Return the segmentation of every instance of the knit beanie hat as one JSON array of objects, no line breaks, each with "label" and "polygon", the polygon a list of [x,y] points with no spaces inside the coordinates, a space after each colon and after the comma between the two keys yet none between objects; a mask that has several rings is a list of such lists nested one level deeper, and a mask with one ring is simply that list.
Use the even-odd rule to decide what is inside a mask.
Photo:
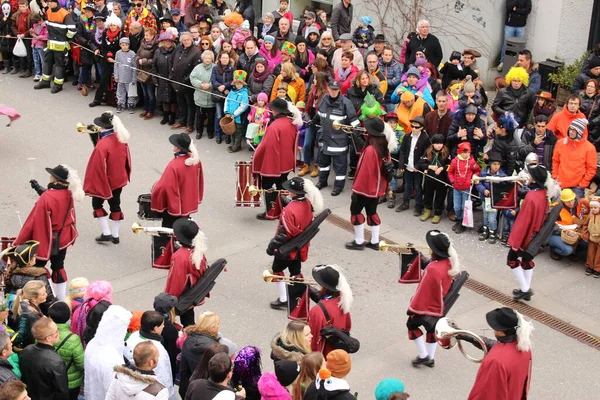
[{"label": "knit beanie hat", "polygon": [[588,124],[588,120],[584,118],[580,118],[573,120],[569,128],[573,128],[577,133],[576,141],[577,140],[581,140],[583,137],[583,133],[585,129]]},{"label": "knit beanie hat", "polygon": [[469,74],[466,78],[466,81],[464,85],[464,89],[463,89],[465,93],[471,93],[476,91],[475,85],[474,84],[470,75]]},{"label": "knit beanie hat", "polygon": [[449,61],[458,60],[462,59],[461,58],[461,53],[457,51],[453,51],[450,56]]},{"label": "knit beanie hat", "polygon": [[280,360],[275,362],[275,374],[279,383],[283,386],[286,387],[290,385],[295,381],[298,376],[300,372],[300,367],[295,361],[287,360]]},{"label": "knit beanie hat", "polygon": [[326,363],[326,367],[331,373],[333,377],[339,378],[343,378],[348,375],[351,369],[351,359],[349,354],[344,350],[338,349],[332,351],[328,353]]},{"label": "knit beanie hat", "polygon": [[274,44],[275,42],[275,37],[271,35],[267,35],[262,39],[266,42],[270,42]]},{"label": "knit beanie hat", "polygon": [[360,16],[360,21],[365,27],[369,26],[372,22],[372,18],[368,16],[362,16],[361,18]]},{"label": "knit beanie hat", "polygon": [[248,20],[244,20],[242,24],[241,25],[241,29],[244,30],[248,30],[250,29],[250,25]]},{"label": "knit beanie hat", "polygon": [[296,46],[301,43],[307,43],[305,36],[299,35],[297,37],[296,35],[295,44]]},{"label": "knit beanie hat", "polygon": [[410,101],[415,100],[415,95],[411,92],[407,90],[401,95],[401,102],[406,102]]},{"label": "knit beanie hat", "polygon": [[312,26],[307,27],[305,32],[305,36],[307,37],[312,33],[319,35],[319,31],[315,26],[311,25]]},{"label": "knit beanie hat", "polygon": [[375,390],[375,400],[387,400],[389,396],[393,393],[400,392],[400,393],[404,392],[405,388],[403,382],[397,379],[393,378],[386,378],[381,381],[377,386]]},{"label": "knit beanie hat", "polygon": [[68,322],[71,316],[71,312],[69,307],[67,303],[60,301],[54,303],[49,307],[48,312],[48,316],[57,324],[63,324]]},{"label": "knit beanie hat", "polygon": [[471,104],[469,104],[465,109],[465,114],[473,114],[477,115],[478,113],[477,107],[475,105]]},{"label": "knit beanie hat", "polygon": [[415,67],[411,67],[407,72],[407,76],[414,75],[418,78],[420,79],[420,74],[419,70]]},{"label": "knit beanie hat", "polygon": [[590,201],[590,207],[600,207],[600,201],[598,200],[594,200],[594,199]]},{"label": "knit beanie hat", "polygon": [[441,134],[436,134],[431,137],[431,143],[434,144],[443,144],[445,143],[445,139],[443,135]]},{"label": "knit beanie hat", "polygon": [[590,69],[592,69],[600,66],[600,57],[596,56],[593,56],[590,61],[588,67]]},{"label": "knit beanie hat", "polygon": [[123,37],[119,40],[119,44],[126,43],[126,44],[130,44],[130,39],[127,37]]},{"label": "knit beanie hat", "polygon": [[167,314],[174,308],[178,301],[176,297],[171,295],[167,293],[161,293],[154,298],[153,306],[154,310],[162,314]]}]

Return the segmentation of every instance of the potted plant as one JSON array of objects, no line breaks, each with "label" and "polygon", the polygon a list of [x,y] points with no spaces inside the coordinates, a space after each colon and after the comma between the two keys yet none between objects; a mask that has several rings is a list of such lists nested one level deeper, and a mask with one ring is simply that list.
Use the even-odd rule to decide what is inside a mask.
[{"label": "potted plant", "polygon": [[550,81],[558,86],[557,97],[557,104],[561,106],[565,104],[569,95],[571,94],[571,90],[574,82],[577,77],[581,72],[582,66],[584,62],[589,56],[589,51],[586,51],[581,57],[573,61],[573,63],[558,68],[557,73],[551,73],[547,76]]}]

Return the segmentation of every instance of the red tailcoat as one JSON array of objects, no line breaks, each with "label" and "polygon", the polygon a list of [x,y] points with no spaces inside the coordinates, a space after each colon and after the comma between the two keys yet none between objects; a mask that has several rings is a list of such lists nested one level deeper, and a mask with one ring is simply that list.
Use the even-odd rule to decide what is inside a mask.
[{"label": "red tailcoat", "polygon": [[[319,305],[315,305],[310,309],[307,320],[309,326],[314,333],[311,344],[311,351],[321,351],[325,358],[330,351],[334,350],[330,344],[326,343],[321,339],[320,330],[324,327],[329,325]],[[330,298],[328,299],[323,299],[320,301],[325,307],[329,315],[331,323],[335,328],[351,331],[352,322],[350,313],[344,314],[339,305],[340,303],[340,298]]]},{"label": "red tailcoat", "polygon": [[261,142],[255,151],[252,163],[252,173],[267,177],[279,177],[284,174],[288,174],[294,170],[296,161],[296,144],[297,128],[287,116],[280,114],[272,119]]},{"label": "red tailcoat", "polygon": [[167,211],[169,215],[178,216],[188,216],[198,211],[198,205],[202,202],[204,189],[203,171],[201,163],[189,166],[185,164],[186,160],[193,157],[189,153],[186,155],[176,156],[166,167],[161,177],[155,184],[152,189],[151,200],[151,210],[161,212]]},{"label": "red tailcoat", "polygon": [[497,342],[492,348],[481,364],[473,387],[468,398],[470,400],[523,400],[527,399],[531,376],[531,372],[532,356],[531,351],[521,352],[517,350],[517,342],[505,343]]},{"label": "red tailcoat", "polygon": [[443,300],[450,288],[453,278],[447,274],[451,267],[450,259],[444,259],[440,260],[434,260],[429,263],[425,269],[423,277],[417,288],[415,295],[412,298],[409,307],[409,311],[419,315],[426,315],[436,317],[442,317],[444,313],[444,304]]},{"label": "red tailcoat", "polygon": [[69,201],[72,197],[71,191],[67,189],[56,189],[48,188],[40,197],[34,206],[13,244],[18,245],[28,240],[35,240],[40,242],[36,255],[38,259],[45,261],[49,259],[51,251],[52,232],[56,232],[60,230],[64,221],[64,227],[61,232],[60,237],[60,250],[64,249],[73,244],[78,236],[76,228],[76,214],[73,200],[71,200],[71,205],[65,222],[65,216],[69,205]]},{"label": "red tailcoat", "polygon": [[100,139],[96,145],[91,155],[87,165],[83,188],[86,194],[92,197],[98,197],[107,200],[112,198],[112,191],[126,186],[130,179],[131,169],[131,160],[128,144],[119,142],[116,133]]},{"label": "red tailcoat", "polygon": [[193,286],[204,273],[206,269],[207,262],[204,256],[199,269],[192,263],[192,256],[193,248],[181,247],[172,256],[172,262],[167,279],[166,284],[165,292],[174,296],[179,297],[187,287]]},{"label": "red tailcoat", "polygon": [[[296,200],[292,200],[288,205],[284,207],[278,223],[276,233],[283,227],[289,240],[290,239],[301,234],[313,220],[312,206],[308,198],[300,201]],[[294,251],[289,254],[288,259],[293,260],[299,256],[300,260],[303,262],[307,261],[310,243],[308,243],[298,251]]]},{"label": "red tailcoat", "polygon": [[541,228],[545,220],[549,207],[547,196],[547,191],[544,189],[537,189],[529,192],[522,203],[519,211],[508,239],[508,243],[511,248],[520,249],[525,249],[528,245],[534,236]]},{"label": "red tailcoat", "polygon": [[378,198],[385,195],[388,183],[382,172],[383,159],[380,158],[375,148],[371,145],[368,145],[363,151],[358,163],[354,182],[352,188],[353,192],[360,195],[371,198]]}]

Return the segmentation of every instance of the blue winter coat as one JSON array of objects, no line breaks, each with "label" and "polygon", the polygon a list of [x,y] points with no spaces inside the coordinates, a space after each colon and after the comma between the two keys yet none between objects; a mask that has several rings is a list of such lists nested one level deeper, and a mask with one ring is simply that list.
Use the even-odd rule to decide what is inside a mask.
[{"label": "blue winter coat", "polygon": [[241,115],[248,109],[249,103],[249,94],[248,90],[246,86],[245,86],[238,90],[236,90],[233,86],[225,101],[224,108],[225,114],[230,114],[234,116],[236,124],[242,124]]},{"label": "blue winter coat", "polygon": [[[481,198],[487,197],[484,194],[485,190],[491,190],[491,185],[489,181],[485,180],[481,180],[475,185],[480,194]],[[500,177],[506,177],[506,174],[502,168],[499,169],[495,175],[492,175],[490,171],[490,167],[481,170],[480,177],[482,178],[491,176]]]}]

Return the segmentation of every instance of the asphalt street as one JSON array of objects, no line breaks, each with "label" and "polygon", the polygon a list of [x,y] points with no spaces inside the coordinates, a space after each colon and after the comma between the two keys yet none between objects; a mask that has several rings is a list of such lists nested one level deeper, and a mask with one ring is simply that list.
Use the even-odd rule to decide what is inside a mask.
[{"label": "asphalt street", "polygon": [[[412,399],[466,399],[479,367],[461,356],[458,350],[437,350],[435,368],[413,369],[409,362],[417,354],[414,345],[406,338],[406,308],[416,286],[398,284],[398,255],[368,250],[352,252],[344,249],[344,242],[352,240],[352,234],[326,221],[311,246],[309,260],[303,267],[306,276],[314,265],[335,263],[344,267],[354,294],[352,334],[361,341],[361,349],[353,358],[353,368],[347,380],[360,399],[372,399],[375,385],[387,376],[402,379]],[[248,150],[228,155],[225,143],[218,145],[205,137],[196,141],[204,169],[206,187],[204,200],[195,219],[209,238],[208,259],[227,258],[228,265],[204,306],[198,309],[216,311],[221,317],[222,334],[242,347],[251,344],[263,349],[263,369],[272,370],[269,345],[271,339],[287,322],[285,312],[271,310],[268,303],[276,298],[276,286],[262,282],[261,271],[270,267],[271,259],[264,251],[275,230],[276,222],[257,221],[255,215],[260,209],[234,207],[235,179],[234,161],[251,159]],[[0,74],[0,103],[17,108],[23,116],[9,128],[4,116],[0,122],[0,170],[3,178],[0,200],[0,236],[15,236],[19,228],[19,215],[23,222],[38,197],[27,182],[34,177],[44,184],[49,179],[43,168],[67,164],[77,169],[82,177],[92,148],[91,140],[75,131],[76,122],[91,123],[106,107],[88,108],[91,97],[83,97],[69,82],[62,93],[52,96],[49,91],[33,91],[33,81]],[[132,181],[123,191],[123,220],[120,245],[99,245],[93,239],[101,232],[93,217],[90,197],[77,205],[79,239],[67,254],[66,267],[70,277],[85,276],[90,280],[107,279],[113,283],[116,302],[131,310],[151,310],[153,297],[164,289],[167,272],[150,268],[150,236],[132,234],[130,227],[137,219],[137,195],[148,192],[172,156],[172,147],[166,138],[174,132],[158,124],[159,117],[147,122],[138,118],[137,114],[120,114],[131,135],[130,146],[133,163]],[[539,323],[535,323],[530,399],[597,399],[600,388],[594,372],[600,363],[600,352]],[[583,262],[552,261],[546,252],[537,257],[533,287],[535,294],[530,304],[600,337],[599,281],[584,275]],[[461,258],[462,267],[474,278],[508,295],[516,285],[505,263],[506,247],[479,242],[474,231],[459,236],[451,232],[448,219],[436,227],[449,233]],[[465,288],[450,315],[460,327],[487,336],[494,335],[485,323],[485,313],[501,305]],[[399,243],[423,244],[426,231],[435,227],[412,216],[412,212],[396,213],[383,205],[380,209],[383,235]],[[349,218],[350,181],[339,197],[331,197],[329,188],[323,191],[326,206],[342,218]],[[157,223],[141,221],[146,227]]]}]

